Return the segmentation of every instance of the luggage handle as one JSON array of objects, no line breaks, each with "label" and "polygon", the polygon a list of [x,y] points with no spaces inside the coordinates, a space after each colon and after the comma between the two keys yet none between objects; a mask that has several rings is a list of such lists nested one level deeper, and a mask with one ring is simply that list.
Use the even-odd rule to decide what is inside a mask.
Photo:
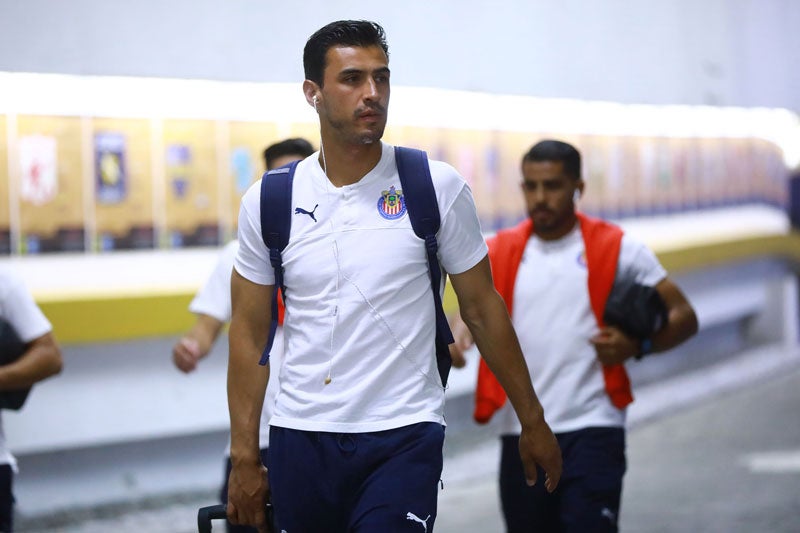
[{"label": "luggage handle", "polygon": [[[203,507],[198,510],[198,529],[199,533],[211,533],[212,529],[212,520],[219,519],[223,519],[227,518],[227,504],[217,504],[214,505]],[[273,524],[272,507],[271,503],[267,503],[266,510],[266,515],[268,524],[272,528]]]},{"label": "luggage handle", "polygon": [[211,533],[212,529],[211,521],[215,519],[224,519],[227,515],[226,504],[218,504],[200,508],[198,511],[198,529],[199,533]]}]

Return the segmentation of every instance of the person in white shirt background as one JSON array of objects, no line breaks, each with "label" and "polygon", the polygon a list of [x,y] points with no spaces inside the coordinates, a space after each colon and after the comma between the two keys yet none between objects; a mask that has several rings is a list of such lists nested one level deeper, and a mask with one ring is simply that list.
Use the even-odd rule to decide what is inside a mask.
[{"label": "person in white shirt background", "polygon": [[[231,315],[230,280],[234,262],[239,246],[238,240],[233,240],[224,247],[210,276],[190,304],[189,310],[196,315],[196,320],[191,329],[177,341],[172,350],[173,363],[183,373],[192,373],[203,358],[207,356],[222,331],[224,325],[230,321]],[[278,168],[296,160],[302,159],[314,153],[312,145],[304,138],[291,138],[269,145],[263,153],[266,170]],[[277,385],[269,389],[270,394],[264,401],[260,426],[260,447],[262,458],[266,461],[269,443],[268,422],[272,413],[272,406]],[[279,368],[282,355],[282,327],[278,325],[273,351],[272,368]],[[227,502],[228,482],[231,466],[228,446],[225,451],[225,468],[223,482],[220,492],[220,502]],[[249,526],[235,525],[227,521],[226,525],[228,533],[252,533],[256,530]],[[277,380],[277,370],[272,377],[272,381]]]},{"label": "person in white shirt background", "polygon": [[[546,532],[616,532],[625,468],[625,407],[633,400],[623,363],[632,358],[673,348],[696,333],[698,325],[694,310],[676,284],[671,281],[651,250],[610,223],[584,215],[575,209],[584,188],[579,150],[559,140],[544,140],[534,145],[523,157],[521,187],[529,217],[517,226],[499,232],[488,241],[494,281],[509,310],[535,386],[562,451],[565,469],[558,489],[551,493],[527,485],[517,451],[520,429],[511,406],[505,404],[487,369],[481,364],[476,392],[475,419],[483,424],[499,409],[501,441],[500,492],[503,515],[509,533]],[[663,326],[649,338],[637,339],[614,325],[602,323],[605,307],[614,279],[627,280],[656,289],[668,312]],[[463,362],[463,352],[473,346],[472,334],[457,316],[452,319],[455,342],[451,347],[452,357]]]},{"label": "person in white shirt background", "polygon": [[[11,269],[0,265],[0,319],[5,323],[3,329],[22,343],[21,354],[17,359],[0,366],[0,393],[27,388],[45,379],[61,372],[63,364],[61,350],[53,334],[51,324],[39,308],[21,278]],[[0,531],[7,533],[13,531],[13,480],[16,470],[16,461],[8,449],[0,417]],[[4,347],[12,343],[2,342]],[[5,361],[7,354],[2,354]],[[9,326],[14,333],[10,333]]]}]

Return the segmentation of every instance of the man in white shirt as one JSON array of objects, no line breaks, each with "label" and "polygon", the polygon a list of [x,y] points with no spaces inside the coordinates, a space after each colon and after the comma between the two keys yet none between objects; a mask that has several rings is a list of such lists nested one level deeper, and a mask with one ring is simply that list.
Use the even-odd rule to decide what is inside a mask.
[{"label": "man in white shirt", "polygon": [[[547,139],[533,146],[523,159],[521,187],[530,217],[516,227],[502,230],[488,242],[495,285],[504,298],[523,349],[532,380],[563,453],[564,475],[557,490],[551,493],[526,485],[523,470],[515,452],[521,431],[498,383],[486,366],[480,365],[476,398],[475,419],[483,424],[499,409],[502,444],[500,475],[501,504],[508,532],[616,532],[625,463],[625,407],[633,400],[623,363],[630,358],[669,349],[685,341],[697,331],[697,319],[690,304],[647,247],[608,222],[586,216],[574,208],[584,188],[580,154],[571,144]],[[616,279],[656,288],[668,311],[665,323],[652,337],[638,339],[616,325],[604,324],[605,306]],[[457,319],[452,326],[456,343],[451,345],[454,358],[463,358],[462,351],[472,346],[472,334]]]},{"label": "man in white shirt", "polygon": [[[4,266],[0,266],[0,319],[11,328],[22,345],[22,354],[15,360],[0,366],[0,393],[31,387],[34,384],[60,372],[62,368],[62,358],[60,349],[52,332],[51,324],[43,314],[20,278],[16,273]],[[13,531],[13,496],[12,487],[14,474],[16,470],[16,461],[8,449],[0,417],[0,531],[7,533]],[[4,361],[8,354],[2,354]]]},{"label": "man in white shirt", "polygon": [[[234,262],[239,246],[238,240],[233,240],[224,247],[210,276],[190,304],[189,310],[197,316],[195,324],[173,347],[173,362],[181,372],[190,373],[196,368],[200,360],[207,356],[226,323],[230,321],[231,315],[230,280]],[[263,155],[266,169],[271,170],[308,156],[315,152],[308,140],[300,138],[290,138],[270,145],[264,151]],[[260,454],[265,462],[267,457],[269,440],[268,423],[271,416],[277,384],[273,383],[263,406],[260,427]],[[279,368],[282,355],[282,329],[279,325],[276,332],[272,363],[274,368]],[[221,502],[227,502],[228,482],[231,466],[228,447],[226,451],[224,480],[220,493]],[[233,524],[228,521],[226,525],[228,533],[255,533],[255,528]],[[277,371],[272,378],[271,383],[277,380]]]},{"label": "man in white shirt", "polygon": [[[432,531],[435,519],[444,435],[444,387],[435,362],[435,313],[424,244],[414,233],[404,207],[393,147],[380,142],[386,123],[390,89],[388,51],[382,27],[367,21],[335,21],[310,36],[304,50],[304,97],[319,115],[321,134],[320,152],[298,163],[292,193],[293,214],[289,242],[282,254],[286,292],[285,349],[270,436],[269,472],[260,462],[257,442],[259,414],[271,368],[257,365],[268,335],[274,277],[260,233],[260,187],[254,185],[243,197],[239,221],[240,248],[232,278],[233,319],[231,323],[228,386],[232,441],[228,516],[232,521],[258,525],[260,531],[267,531],[264,509],[270,490],[277,530],[331,533],[350,531]],[[561,475],[560,453],[534,392],[511,322],[494,287],[471,191],[462,177],[446,163],[429,161],[442,223],[438,236],[440,264],[450,276],[463,315],[516,408],[522,427],[520,450],[530,484],[535,481],[535,464],[542,464],[547,475],[541,484],[553,491]],[[398,199],[392,210],[386,210],[386,194]]]}]

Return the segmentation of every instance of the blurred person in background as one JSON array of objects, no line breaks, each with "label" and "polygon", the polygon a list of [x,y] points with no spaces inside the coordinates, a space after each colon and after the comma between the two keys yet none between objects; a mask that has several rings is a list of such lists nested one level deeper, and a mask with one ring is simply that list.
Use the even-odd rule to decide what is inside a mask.
[{"label": "blurred person in background", "polygon": [[[0,326],[2,330],[0,337],[0,362],[0,395],[4,408],[20,409],[19,403],[10,408],[6,399],[7,394],[18,394],[45,379],[60,373],[63,365],[61,351],[52,332],[52,326],[37,305],[21,278],[9,268],[0,264]],[[16,461],[7,447],[0,417],[0,531],[7,533],[13,531],[13,480],[16,470]]]},{"label": "blurred person in background", "polygon": [[[189,373],[195,370],[201,359],[207,356],[221,332],[223,327],[231,319],[230,279],[234,261],[239,247],[238,240],[233,240],[224,247],[211,274],[204,285],[191,302],[189,308],[196,316],[195,325],[173,346],[172,355],[175,366],[184,373]],[[291,138],[269,145],[262,153],[267,171],[278,168],[296,160],[302,159],[314,153],[313,147],[307,140],[300,138]],[[265,399],[262,411],[260,429],[260,445],[262,458],[266,462],[269,435],[268,426],[277,385],[269,389],[271,394]],[[282,351],[282,328],[278,327],[276,334],[273,363],[275,370],[273,380],[277,380],[277,368],[279,368]],[[225,452],[225,474],[220,494],[221,502],[227,502],[228,482],[231,466],[228,446]],[[255,529],[248,526],[238,526],[227,522],[227,532],[232,533],[254,533]]]},{"label": "blurred person in background", "polygon": [[[550,494],[539,485],[528,487],[517,451],[520,429],[503,392],[489,369],[480,362],[474,418],[484,424],[499,410],[501,441],[499,486],[503,513],[508,533],[579,532],[616,532],[625,466],[625,412],[633,397],[623,364],[630,359],[671,349],[697,333],[696,313],[679,288],[670,279],[652,251],[613,224],[586,216],[575,209],[584,188],[580,153],[572,145],[556,140],[543,140],[523,156],[521,187],[529,217],[516,227],[503,230],[487,241],[495,286],[504,299],[520,341],[533,383],[562,450],[564,465],[560,486]],[[609,296],[617,281],[621,287],[632,282],[645,289],[654,287],[659,296],[663,326],[648,338],[637,338],[605,321]],[[455,344],[450,346],[454,361],[464,362],[463,352],[473,345],[472,335],[457,315],[452,321]]]}]

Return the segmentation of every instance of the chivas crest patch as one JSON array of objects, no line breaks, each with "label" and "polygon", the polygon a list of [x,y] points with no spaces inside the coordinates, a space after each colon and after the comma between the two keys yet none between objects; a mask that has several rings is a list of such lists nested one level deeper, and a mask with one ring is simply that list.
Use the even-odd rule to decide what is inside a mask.
[{"label": "chivas crest patch", "polygon": [[577,264],[584,268],[588,268],[588,264],[585,250],[583,250],[577,255],[576,260]]},{"label": "chivas crest patch", "polygon": [[393,220],[402,217],[406,212],[405,200],[402,193],[402,190],[398,190],[392,185],[388,191],[384,190],[377,204],[378,211],[382,217],[388,220]]}]

